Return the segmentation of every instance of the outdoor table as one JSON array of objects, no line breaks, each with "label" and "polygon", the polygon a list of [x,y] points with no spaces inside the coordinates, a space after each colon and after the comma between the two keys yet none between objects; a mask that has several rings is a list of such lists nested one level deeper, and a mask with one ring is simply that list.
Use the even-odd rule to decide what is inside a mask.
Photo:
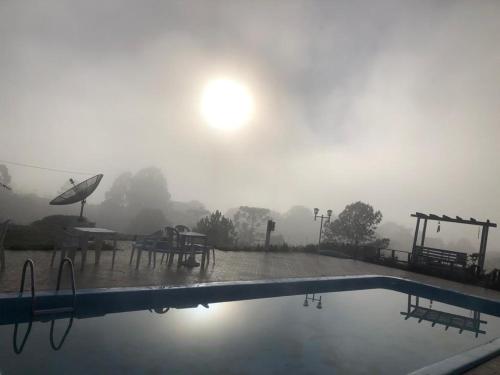
[{"label": "outdoor table", "polygon": [[[202,240],[204,246],[207,246],[207,236],[201,233],[189,231],[185,232],[179,232],[179,237],[182,238],[181,244],[182,242],[183,252],[187,250],[191,253],[186,263],[187,266],[194,267],[200,265],[196,263],[194,247],[196,240]],[[182,253],[179,253],[178,264],[180,264]]]},{"label": "outdoor table", "polygon": [[75,234],[81,239],[80,244],[81,244],[82,258],[82,269],[85,263],[89,242],[91,236],[95,238],[97,242],[95,252],[95,264],[99,264],[103,242],[103,241],[107,239],[113,239],[113,255],[112,264],[114,265],[115,260],[116,240],[116,232],[112,230],[103,228],[87,227],[74,227]]}]

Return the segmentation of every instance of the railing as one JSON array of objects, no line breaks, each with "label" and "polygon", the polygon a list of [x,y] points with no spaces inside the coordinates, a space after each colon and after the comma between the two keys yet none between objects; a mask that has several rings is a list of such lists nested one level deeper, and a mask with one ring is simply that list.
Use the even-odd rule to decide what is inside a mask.
[{"label": "railing", "polygon": [[73,316],[71,316],[70,320],[66,329],[62,337],[57,345],[54,341],[54,330],[55,320],[51,320],[50,335],[50,344],[52,348],[54,351],[58,351],[63,345],[71,329],[73,322]]},{"label": "railing", "polygon": [[13,347],[14,351],[16,354],[20,354],[23,350],[28,338],[31,331],[32,325],[32,321],[30,320],[29,324],[28,322],[28,327],[25,333],[22,341],[20,346],[17,345],[17,335],[19,323],[15,323],[14,331],[13,336]]},{"label": "railing", "polygon": [[70,258],[66,257],[61,261],[59,268],[57,281],[56,288],[56,294],[59,292],[60,288],[62,272],[63,268],[67,264],[70,270],[70,274],[72,293],[72,304],[71,306],[40,310],[35,310],[33,315],[58,314],[72,312],[74,311],[76,300],[76,289],[74,273],[74,267],[72,262]]},{"label": "railing", "polygon": [[[76,300],[76,289],[73,262],[69,258],[65,257],[60,263],[57,280],[56,289],[56,294],[60,291],[62,272],[65,265],[69,266],[72,292],[72,303],[71,307],[63,307],[57,308],[36,310],[35,307],[36,296],[35,287],[35,266],[33,260],[29,259],[26,260],[23,266],[19,296],[19,297],[23,296],[27,269],[29,266],[30,272],[31,302],[31,310],[32,316],[39,315],[61,314],[62,313],[74,312]],[[18,345],[18,323],[15,324],[13,336],[13,349],[16,354],[20,354],[23,350],[31,331],[33,321],[30,319],[28,327],[22,340],[21,345]],[[73,316],[71,316],[69,323],[65,331],[58,344],[55,343],[54,338],[54,330],[55,320],[51,319],[50,336],[50,344],[53,350],[59,350],[62,346],[68,335],[73,323]]]},{"label": "railing", "polygon": [[30,273],[31,277],[30,281],[32,302],[32,314],[34,313],[35,309],[35,288],[34,263],[32,259],[27,259],[24,264],[23,266],[21,282],[19,294],[19,296],[22,296],[24,289],[27,268],[30,267]]},{"label": "railing", "polygon": [[73,299],[73,309],[75,305],[76,295],[76,289],[74,271],[74,267],[72,262],[71,259],[70,259],[66,257],[61,261],[59,269],[58,274],[56,289],[56,294],[60,289],[61,277],[63,268],[65,264],[68,264],[68,267],[70,267],[70,274],[72,291]]},{"label": "railing", "polygon": [[23,266],[19,295],[20,297],[24,294],[24,289],[27,269],[30,268],[31,305],[32,315],[36,315],[53,314],[71,312],[74,310],[76,301],[76,289],[74,271],[72,260],[66,257],[61,262],[59,268],[56,287],[56,293],[58,293],[60,289],[62,271],[65,265],[67,264],[70,270],[70,274],[72,293],[72,303],[71,307],[67,307],[36,310],[35,307],[36,298],[35,277],[35,266],[33,260],[29,259],[26,260]]},{"label": "railing", "polygon": [[[380,249],[379,254],[379,258],[382,259],[389,259],[395,262],[397,262],[410,263],[411,257],[411,252],[409,252],[404,250],[400,250],[387,248],[385,249]],[[401,259],[397,256],[400,254],[405,254],[402,256],[405,256],[407,260]],[[388,252],[390,255],[386,257],[386,255]]]}]

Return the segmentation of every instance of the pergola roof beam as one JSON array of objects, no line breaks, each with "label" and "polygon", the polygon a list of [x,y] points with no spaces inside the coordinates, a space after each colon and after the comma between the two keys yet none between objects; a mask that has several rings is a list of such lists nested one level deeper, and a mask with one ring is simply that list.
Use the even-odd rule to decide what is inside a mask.
[{"label": "pergola roof beam", "polygon": [[429,215],[418,212],[410,216],[414,217],[419,218],[427,220],[433,220],[438,221],[449,222],[474,225],[490,227],[497,227],[497,223],[493,223],[488,220],[484,222],[483,221],[479,221],[471,217],[470,220],[463,219],[457,215],[456,218],[452,218],[446,215],[439,216],[434,214],[429,214]]}]

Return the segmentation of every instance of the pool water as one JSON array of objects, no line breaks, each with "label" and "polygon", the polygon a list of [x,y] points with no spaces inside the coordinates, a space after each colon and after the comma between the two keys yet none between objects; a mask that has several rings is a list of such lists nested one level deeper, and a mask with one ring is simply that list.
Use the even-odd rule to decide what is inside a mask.
[{"label": "pool water", "polygon": [[402,374],[446,358],[492,340],[500,335],[499,318],[422,298],[417,299],[419,307],[415,311],[416,297],[411,295],[410,311],[421,315],[407,317],[409,298],[407,294],[382,289],[302,295],[220,303],[215,303],[205,307],[121,313],[85,319],[74,319],[68,331],[69,319],[54,321],[52,346],[50,338],[51,322],[34,322],[23,348],[22,344],[28,323],[19,324],[15,349],[13,339],[14,325],[0,326],[0,371],[1,375],[38,373],[105,374],[205,374],[209,373],[226,374],[318,374],[322,373],[345,374]]}]

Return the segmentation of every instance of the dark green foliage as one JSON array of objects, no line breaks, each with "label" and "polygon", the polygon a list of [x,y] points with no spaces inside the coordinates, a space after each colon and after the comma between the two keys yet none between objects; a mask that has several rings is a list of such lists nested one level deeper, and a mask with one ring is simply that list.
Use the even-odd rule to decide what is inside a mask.
[{"label": "dark green foliage", "polygon": [[84,226],[89,224],[86,218],[82,222],[78,221],[78,216],[68,215],[52,215],[36,221],[29,225],[17,225],[13,224],[9,226],[5,240],[5,247],[14,250],[46,250],[53,249],[58,240],[62,237],[65,229],[79,225]]},{"label": "dark green foliage", "polygon": [[229,219],[223,216],[221,212],[217,210],[209,216],[202,218],[197,224],[195,228],[196,231],[207,234],[209,243],[217,247],[227,248],[234,245],[236,235],[233,222]]},{"label": "dark green foliage", "polygon": [[361,244],[365,244],[375,240],[375,230],[382,219],[382,213],[379,211],[375,211],[371,205],[359,201],[349,205],[339,214],[338,218],[331,223],[325,225],[325,239],[329,242],[343,242],[356,245]]}]

